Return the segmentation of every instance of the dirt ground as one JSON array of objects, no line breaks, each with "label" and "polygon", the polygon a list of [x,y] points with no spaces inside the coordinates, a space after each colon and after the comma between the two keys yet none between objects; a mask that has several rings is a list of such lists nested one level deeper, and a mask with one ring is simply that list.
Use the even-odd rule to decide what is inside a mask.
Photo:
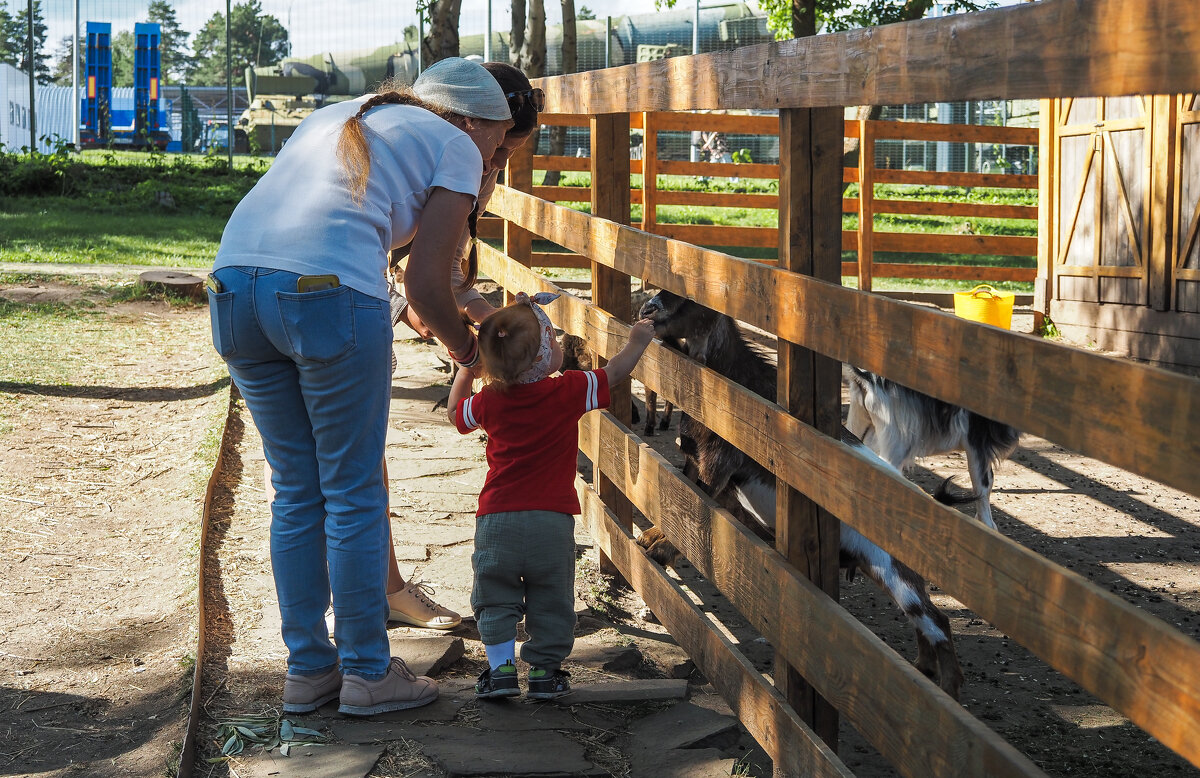
[{"label": "dirt ground", "polygon": [[[0,286],[0,297],[12,300],[92,299],[98,307],[43,332],[16,316],[0,318],[0,611],[7,628],[0,635],[0,776],[171,775],[183,733],[195,644],[195,584],[200,503],[211,463],[213,430],[224,420],[228,381],[209,343],[207,309],[146,301],[107,306],[84,285],[47,283]],[[1191,635],[1200,638],[1200,500],[1026,435],[1016,456],[998,469],[993,503],[1000,531]],[[1053,776],[1193,776],[1200,772],[940,591],[934,598],[951,616],[965,673],[962,704]],[[484,466],[481,441],[467,435],[452,447],[437,429],[447,373],[436,349],[413,341],[396,343],[404,376],[394,387],[388,464],[392,467],[393,529],[402,572],[433,584],[438,601],[467,613],[472,514]],[[266,516],[253,426],[241,421],[239,456],[226,475],[232,497],[216,533],[219,617],[215,624],[214,670],[204,699],[210,721],[276,704],[284,663],[264,541]],[[843,604],[904,657],[915,657],[911,628],[889,600],[861,578],[843,586]],[[579,587],[581,601],[594,607],[597,629],[616,618],[630,634],[655,631],[633,596],[609,593],[585,564]],[[844,724],[840,756],[857,775],[879,777],[895,773],[857,734]],[[956,454],[924,459],[911,476],[928,489],[950,474],[967,483],[964,457]],[[438,775],[419,754],[390,748],[371,776]],[[737,619],[712,598],[717,615],[728,619],[750,656],[766,670],[770,647],[739,630]],[[467,639],[466,655],[449,673],[464,678],[477,671],[480,650]],[[674,458],[675,424],[651,442]],[[235,775],[233,766],[200,763],[198,775]],[[216,753],[208,730],[204,757]]]}]

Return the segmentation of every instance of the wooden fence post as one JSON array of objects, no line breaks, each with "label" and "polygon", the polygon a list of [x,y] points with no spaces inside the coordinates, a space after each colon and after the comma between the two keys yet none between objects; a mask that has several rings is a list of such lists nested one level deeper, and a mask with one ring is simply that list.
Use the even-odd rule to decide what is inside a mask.
[{"label": "wooden fence post", "polygon": [[643,143],[642,164],[643,168],[642,199],[642,217],[641,230],[654,233],[656,225],[657,187],[657,171],[658,167],[657,150],[657,122],[656,113],[646,111],[643,115]]},{"label": "wooden fence post", "polygon": [[1057,227],[1056,209],[1052,206],[1056,199],[1057,175],[1056,146],[1057,100],[1043,98],[1040,102],[1039,121],[1038,169],[1038,260],[1037,275],[1034,284],[1034,302],[1035,332],[1040,332],[1054,296],[1054,269],[1057,242],[1054,238],[1053,232]]},{"label": "wooden fence post", "polygon": [[858,241],[858,288],[863,291],[871,291],[872,287],[874,191],[874,175],[875,163],[873,122],[868,120],[859,120],[859,135],[860,139],[858,167],[859,178],[858,215],[857,237]]},{"label": "wooden fence post", "polygon": [[[527,143],[515,151],[508,161],[503,182],[511,188],[527,193],[532,192],[533,159],[535,143]],[[505,254],[521,265],[530,266],[532,255],[532,233],[509,221],[505,221],[503,233],[504,249]],[[505,303],[512,302],[513,291],[505,289]]]},{"label": "wooden fence post", "polygon": [[[785,109],[780,111],[780,167],[779,190],[780,267],[838,284],[841,277],[841,161],[843,141],[843,111],[839,108]],[[776,514],[776,547],[794,566],[834,599],[838,598],[839,524],[838,519],[784,482],[778,480]],[[840,436],[841,363],[781,339],[779,347],[778,402],[799,419],[827,435]],[[777,655],[775,682],[795,710],[833,750],[837,748],[838,712]]]},{"label": "wooden fence post", "polygon": [[[592,115],[590,122],[591,148],[590,166],[593,215],[626,225],[630,225],[630,124],[628,114]],[[620,320],[627,322],[631,320],[631,293],[630,276],[593,260],[591,267],[593,304],[605,310]],[[607,477],[600,472],[598,463],[593,462],[595,488],[604,502],[614,513],[623,527],[631,530],[633,506]],[[626,427],[632,423],[630,383],[623,381],[620,386],[610,388],[610,410]],[[618,570],[607,557],[600,555],[600,569],[607,574],[616,575]],[[598,367],[605,362],[593,351],[593,364]]]},{"label": "wooden fence post", "polygon": [[1152,106],[1149,117],[1151,138],[1150,149],[1150,230],[1145,239],[1147,243],[1148,306],[1158,312],[1171,310],[1173,280],[1172,265],[1176,221],[1173,200],[1175,188],[1176,162],[1174,157],[1175,143],[1177,98],[1172,95],[1155,95],[1149,99]]}]

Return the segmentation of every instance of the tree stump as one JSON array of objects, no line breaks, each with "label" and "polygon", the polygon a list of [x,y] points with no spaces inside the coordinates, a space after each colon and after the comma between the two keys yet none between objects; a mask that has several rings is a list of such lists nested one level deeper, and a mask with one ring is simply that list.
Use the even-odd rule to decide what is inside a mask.
[{"label": "tree stump", "polygon": [[203,296],[203,279],[187,273],[172,271],[147,271],[139,274],[139,281],[149,289],[155,291],[160,291],[177,296],[199,299]]}]

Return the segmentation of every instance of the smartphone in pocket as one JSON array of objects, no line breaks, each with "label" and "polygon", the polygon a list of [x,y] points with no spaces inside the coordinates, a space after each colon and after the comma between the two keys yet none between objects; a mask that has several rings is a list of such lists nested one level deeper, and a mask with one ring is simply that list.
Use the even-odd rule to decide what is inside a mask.
[{"label": "smartphone in pocket", "polygon": [[304,275],[299,277],[297,281],[297,292],[301,293],[332,289],[340,286],[340,281],[337,275],[329,274],[325,275]]}]

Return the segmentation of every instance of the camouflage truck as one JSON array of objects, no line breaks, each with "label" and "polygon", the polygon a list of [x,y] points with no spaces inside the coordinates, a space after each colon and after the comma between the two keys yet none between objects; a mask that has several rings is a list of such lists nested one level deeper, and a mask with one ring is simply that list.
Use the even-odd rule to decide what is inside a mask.
[{"label": "camouflage truck", "polygon": [[[353,98],[374,90],[388,78],[411,84],[419,72],[419,43],[417,29],[408,27],[399,42],[378,48],[286,59],[276,66],[247,68],[246,76],[249,105],[237,122],[235,150],[275,154],[306,115],[325,104]],[[691,8],[658,13],[616,17],[609,32],[603,20],[577,20],[578,71],[598,69],[606,65],[606,48],[613,66],[691,53],[694,12]],[[772,40],[763,17],[743,3],[700,9],[700,51],[725,50]],[[561,74],[562,25],[547,27],[546,75]],[[460,41],[461,56],[483,58],[485,34],[463,36]],[[491,59],[508,61],[510,35],[506,32],[492,32]]]}]

